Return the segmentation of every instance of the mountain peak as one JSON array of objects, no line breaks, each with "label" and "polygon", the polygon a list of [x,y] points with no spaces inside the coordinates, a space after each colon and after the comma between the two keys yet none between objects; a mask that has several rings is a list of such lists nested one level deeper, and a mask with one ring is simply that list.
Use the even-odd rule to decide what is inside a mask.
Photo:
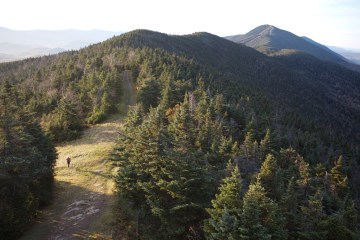
[{"label": "mountain peak", "polygon": [[257,35],[266,33],[270,32],[274,29],[275,29],[277,28],[271,25],[265,24],[266,25],[261,25],[248,32],[247,34],[255,35],[255,34]]},{"label": "mountain peak", "polygon": [[284,52],[288,53],[290,50],[301,51],[314,56],[322,60],[345,64],[346,60],[337,54],[326,47],[314,41],[307,39],[309,38],[300,37],[292,33],[285,30],[280,29],[274,26],[265,24],[257,27],[245,34],[226,37],[227,39],[256,49],[266,54],[283,54]]}]

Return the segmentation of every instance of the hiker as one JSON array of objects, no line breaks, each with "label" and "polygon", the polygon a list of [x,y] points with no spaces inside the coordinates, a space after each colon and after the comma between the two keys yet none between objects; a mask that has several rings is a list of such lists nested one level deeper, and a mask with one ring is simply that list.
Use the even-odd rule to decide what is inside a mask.
[{"label": "hiker", "polygon": [[66,159],[68,167],[69,167],[69,166],[71,162],[71,158],[69,157],[66,158]]}]

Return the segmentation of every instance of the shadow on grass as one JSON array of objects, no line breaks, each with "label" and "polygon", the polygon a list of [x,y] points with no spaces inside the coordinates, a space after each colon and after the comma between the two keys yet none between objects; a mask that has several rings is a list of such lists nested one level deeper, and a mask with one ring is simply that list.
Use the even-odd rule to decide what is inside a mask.
[{"label": "shadow on grass", "polygon": [[80,168],[76,168],[77,172],[80,172],[84,174],[84,175],[99,176],[105,178],[109,180],[113,180],[114,178],[115,177],[111,174],[112,173],[104,170],[84,170]]},{"label": "shadow on grass", "polygon": [[113,196],[92,191],[82,187],[76,186],[64,181],[56,181],[55,185],[54,198],[53,203],[49,206],[41,210],[38,219],[31,228],[18,239],[22,240],[61,239],[93,239],[92,236],[101,235],[106,236],[100,239],[110,239],[112,229],[111,225],[112,219],[110,206],[114,204]]}]

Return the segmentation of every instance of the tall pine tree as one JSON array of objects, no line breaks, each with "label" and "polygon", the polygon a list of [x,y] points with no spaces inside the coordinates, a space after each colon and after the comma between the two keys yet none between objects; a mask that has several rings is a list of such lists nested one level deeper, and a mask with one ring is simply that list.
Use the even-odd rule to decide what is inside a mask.
[{"label": "tall pine tree", "polygon": [[240,233],[239,228],[242,206],[242,183],[240,174],[237,166],[231,166],[230,161],[228,165],[232,167],[231,175],[225,178],[219,188],[219,192],[212,201],[212,208],[206,209],[210,216],[205,222],[204,229],[206,233],[208,239],[238,239]]}]

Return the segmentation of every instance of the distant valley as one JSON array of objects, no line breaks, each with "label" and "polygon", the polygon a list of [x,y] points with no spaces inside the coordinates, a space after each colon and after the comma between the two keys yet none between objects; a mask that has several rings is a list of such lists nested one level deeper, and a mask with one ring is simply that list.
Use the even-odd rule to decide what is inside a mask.
[{"label": "distant valley", "polygon": [[95,43],[101,42],[115,35],[121,34],[121,32],[116,32],[97,30],[85,31],[68,29],[70,30],[60,30],[56,31],[40,30],[23,31],[11,30],[6,28],[0,27],[0,62],[4,62],[17,60],[32,57],[54,54],[68,50],[77,50],[79,49]]},{"label": "distant valley", "polygon": [[360,49],[349,49],[337,47],[332,46],[328,46],[331,50],[343,56],[347,59],[356,64],[360,65]]}]

